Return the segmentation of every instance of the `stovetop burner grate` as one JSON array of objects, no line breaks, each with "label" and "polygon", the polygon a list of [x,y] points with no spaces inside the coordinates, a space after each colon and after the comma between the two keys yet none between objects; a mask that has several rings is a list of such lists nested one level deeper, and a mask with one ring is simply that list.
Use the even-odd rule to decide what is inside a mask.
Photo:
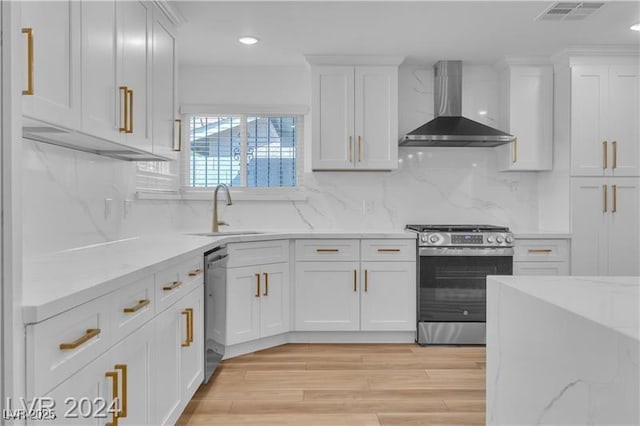
[{"label": "stovetop burner grate", "polygon": [[412,230],[418,232],[509,232],[509,227],[489,225],[464,225],[456,224],[454,225],[406,225],[406,229]]}]

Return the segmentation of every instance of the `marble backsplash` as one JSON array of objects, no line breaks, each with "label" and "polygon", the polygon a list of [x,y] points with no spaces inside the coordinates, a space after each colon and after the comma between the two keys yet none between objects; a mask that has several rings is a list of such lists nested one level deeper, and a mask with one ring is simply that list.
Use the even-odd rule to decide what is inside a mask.
[{"label": "marble backsplash", "polygon": [[[307,199],[302,201],[235,201],[232,206],[221,206],[220,215],[231,225],[229,229],[278,229],[367,231],[372,230],[401,230],[407,223],[483,223],[507,225],[515,229],[537,229],[538,187],[536,174],[518,173],[500,173],[496,171],[496,153],[493,149],[453,148],[402,148],[399,154],[400,168],[392,172],[306,172],[303,178]],[[30,141],[23,141],[24,170],[23,175],[23,247],[26,256],[111,241],[149,233],[180,231],[207,231],[210,226],[212,202],[208,201],[137,200],[135,196],[135,164]]]}]

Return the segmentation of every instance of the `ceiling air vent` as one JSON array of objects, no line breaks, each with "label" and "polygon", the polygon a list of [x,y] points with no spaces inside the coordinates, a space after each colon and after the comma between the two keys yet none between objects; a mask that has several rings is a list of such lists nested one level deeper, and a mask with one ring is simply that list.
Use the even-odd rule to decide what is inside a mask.
[{"label": "ceiling air vent", "polygon": [[545,21],[583,20],[604,5],[604,2],[555,2],[538,16],[534,20]]}]

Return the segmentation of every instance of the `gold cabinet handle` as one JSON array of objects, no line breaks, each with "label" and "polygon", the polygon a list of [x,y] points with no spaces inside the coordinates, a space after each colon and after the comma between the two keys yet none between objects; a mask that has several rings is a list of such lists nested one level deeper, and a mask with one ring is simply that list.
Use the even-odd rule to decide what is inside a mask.
[{"label": "gold cabinet handle", "polygon": [[121,99],[123,103],[123,115],[119,129],[120,132],[127,132],[128,128],[129,111],[128,94],[128,86],[119,86],[119,90],[121,94]]},{"label": "gold cabinet handle", "polygon": [[69,350],[74,349],[85,343],[93,338],[97,336],[101,333],[101,329],[97,328],[93,329],[87,329],[85,334],[81,337],[74,341],[70,343],[61,343],[59,346],[60,350]]},{"label": "gold cabinet handle", "polygon": [[[115,402],[116,406],[120,407],[119,394],[119,388],[118,373],[114,371],[109,371],[105,373],[105,377],[112,379],[112,398]],[[114,426],[118,426],[118,421],[120,413],[119,409],[112,413],[112,422],[107,424]]]},{"label": "gold cabinet handle", "polygon": [[188,276],[192,276],[191,277],[199,275],[203,273],[203,270],[200,268],[193,270],[188,273]]},{"label": "gold cabinet handle", "polygon": [[34,94],[34,49],[33,28],[22,28],[21,33],[27,35],[27,89],[22,91],[22,95],[28,95],[30,96]]},{"label": "gold cabinet handle", "polygon": [[603,169],[607,169],[608,167],[608,155],[607,148],[608,142],[606,141],[604,141],[602,142],[603,146]]},{"label": "gold cabinet handle", "polygon": [[120,409],[117,415],[118,419],[121,418],[126,418],[127,416],[128,394],[127,389],[128,385],[127,372],[127,364],[117,364],[113,367],[117,370],[120,370],[122,374],[122,393],[121,404]]},{"label": "gold cabinet handle", "polygon": [[401,250],[397,248],[380,248],[376,251],[381,252],[400,252]]},{"label": "gold cabinet handle", "polygon": [[263,273],[265,281],[265,291],[263,294],[263,296],[268,296],[269,287],[268,274],[269,273]]},{"label": "gold cabinet handle", "polygon": [[129,101],[129,126],[127,130],[126,129],[126,133],[130,134],[133,133],[134,126],[133,123],[133,99],[134,93],[132,89],[127,88],[128,97]]},{"label": "gold cabinet handle", "polygon": [[607,194],[607,185],[602,185],[603,191],[603,212],[606,213],[608,209],[607,202],[608,195]]},{"label": "gold cabinet handle", "polygon": [[364,274],[365,283],[364,288],[365,292],[368,292],[368,271],[369,270],[365,269]]},{"label": "gold cabinet handle", "polygon": [[181,315],[185,316],[186,336],[186,340],[180,344],[183,347],[188,347],[191,345],[190,324],[190,317],[191,315],[189,309],[184,309],[181,313]]},{"label": "gold cabinet handle", "polygon": [[358,162],[361,162],[362,160],[362,148],[361,137],[359,134],[358,139]]},{"label": "gold cabinet handle", "polygon": [[515,137],[513,143],[513,157],[512,162],[515,163],[518,161],[518,142],[517,137]]},{"label": "gold cabinet handle", "polygon": [[357,272],[354,268],[353,275],[353,291],[356,292],[357,290]]},{"label": "gold cabinet handle", "polygon": [[186,308],[185,310],[188,314],[188,319],[187,317],[188,322],[187,327],[187,337],[189,344],[193,343],[194,339],[194,328],[193,323],[194,325],[193,317],[194,319],[194,313],[193,308]]},{"label": "gold cabinet handle", "polygon": [[613,200],[612,213],[616,213],[617,211],[617,185],[612,185],[613,195]]},{"label": "gold cabinet handle", "polygon": [[349,160],[350,163],[353,162],[353,149],[352,136],[349,136],[348,142]]},{"label": "gold cabinet handle", "polygon": [[338,252],[339,252],[339,249],[316,249],[316,252],[321,253]]},{"label": "gold cabinet handle", "polygon": [[150,304],[150,300],[148,299],[143,299],[138,301],[138,302],[135,306],[131,307],[127,307],[123,309],[124,314],[125,313],[134,313],[141,309],[142,308]]},{"label": "gold cabinet handle", "polygon": [[178,146],[176,150],[175,145],[175,140],[172,149],[174,151],[181,151],[182,143],[182,120],[180,119],[175,119],[175,123],[178,123]]},{"label": "gold cabinet handle", "polygon": [[182,285],[183,284],[182,281],[174,281],[171,285],[163,287],[163,291],[171,291],[176,289]]},{"label": "gold cabinet handle", "polygon": [[616,169],[617,167],[617,141],[612,141],[613,159],[612,169]]},{"label": "gold cabinet handle", "polygon": [[551,253],[552,251],[552,249],[529,249],[528,252],[531,253]]},{"label": "gold cabinet handle", "polygon": [[256,280],[256,290],[255,297],[259,298],[261,297],[260,292],[260,274],[258,273],[255,274]]}]

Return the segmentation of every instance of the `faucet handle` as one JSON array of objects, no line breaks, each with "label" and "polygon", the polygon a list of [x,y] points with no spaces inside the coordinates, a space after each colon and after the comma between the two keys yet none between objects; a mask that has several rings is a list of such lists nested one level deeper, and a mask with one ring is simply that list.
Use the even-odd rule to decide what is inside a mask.
[{"label": "faucet handle", "polygon": [[229,224],[224,221],[218,221],[218,225],[221,226],[229,226]]}]

